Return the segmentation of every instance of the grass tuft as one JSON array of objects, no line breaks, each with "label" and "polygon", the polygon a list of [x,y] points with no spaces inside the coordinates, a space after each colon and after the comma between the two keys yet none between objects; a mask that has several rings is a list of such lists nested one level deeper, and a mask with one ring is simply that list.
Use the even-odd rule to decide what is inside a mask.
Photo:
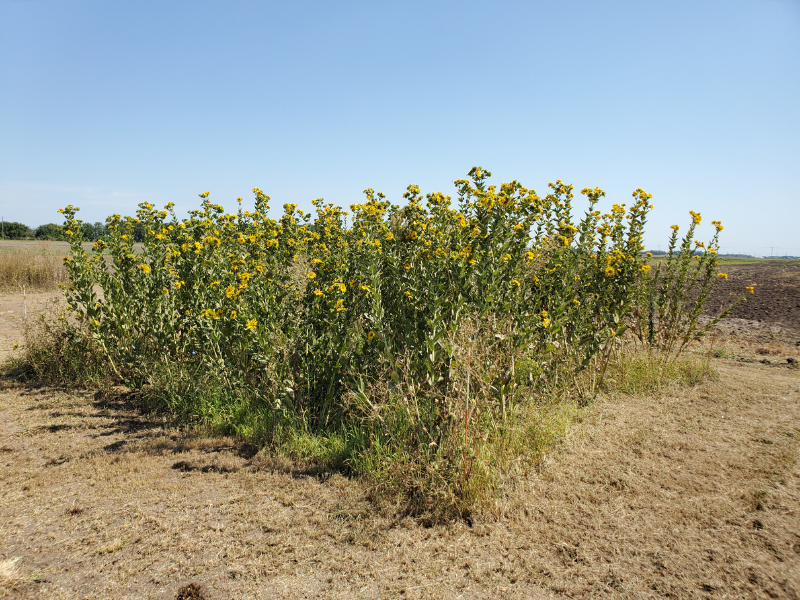
[{"label": "grass tuft", "polygon": [[707,363],[705,357],[691,354],[683,354],[673,360],[669,360],[657,352],[635,351],[621,351],[609,362],[608,371],[602,385],[602,389],[608,392],[632,395],[645,395],[683,386],[695,386],[708,379],[717,379],[717,374],[713,367]]},{"label": "grass tuft", "polygon": [[20,558],[17,557],[0,561],[0,592],[4,589],[12,589],[26,581],[16,564]]}]

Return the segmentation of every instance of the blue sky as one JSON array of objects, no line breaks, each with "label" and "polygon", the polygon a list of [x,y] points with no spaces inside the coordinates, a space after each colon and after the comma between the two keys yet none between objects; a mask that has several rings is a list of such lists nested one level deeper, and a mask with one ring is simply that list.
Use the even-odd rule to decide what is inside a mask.
[{"label": "blue sky", "polygon": [[690,208],[703,213],[703,235],[711,235],[711,218],[724,221],[723,250],[769,253],[770,247],[800,255],[800,5],[797,0],[706,1],[352,2],[103,2],[52,0],[0,0],[0,212],[5,219],[34,225],[59,221],[56,208],[75,203],[86,221],[103,220],[110,213],[133,214],[138,202],[175,202],[182,213],[197,206],[197,194],[210,189],[212,199],[233,211],[237,195],[252,203],[251,188],[260,187],[273,198],[273,209],[291,201],[308,210],[316,197],[346,205],[360,201],[363,188],[372,187],[398,203],[407,184],[418,183],[424,191],[453,192],[452,182],[476,164],[491,169],[497,183],[515,178],[543,195],[553,179],[606,189],[609,202],[626,202],[637,186],[655,195],[646,241],[649,247],[663,246],[672,223],[688,224]]}]

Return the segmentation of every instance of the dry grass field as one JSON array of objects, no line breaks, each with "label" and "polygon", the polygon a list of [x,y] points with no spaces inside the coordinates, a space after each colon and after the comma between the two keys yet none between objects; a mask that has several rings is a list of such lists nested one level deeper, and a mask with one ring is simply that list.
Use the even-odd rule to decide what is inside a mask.
[{"label": "dry grass field", "polygon": [[[21,385],[5,378],[0,389],[0,598],[395,598],[800,598],[800,372],[790,360],[800,359],[800,327],[737,318],[717,337],[711,359],[716,376],[692,387],[668,387],[651,395],[608,394],[597,399],[537,471],[518,483],[495,516],[428,528],[373,506],[357,480],[275,461],[234,439],[205,437],[140,411],[128,395]],[[13,343],[23,342],[19,295],[1,295],[0,304],[0,361],[9,357]],[[29,312],[47,305],[48,294],[29,296]],[[197,584],[193,597],[184,586]]]}]

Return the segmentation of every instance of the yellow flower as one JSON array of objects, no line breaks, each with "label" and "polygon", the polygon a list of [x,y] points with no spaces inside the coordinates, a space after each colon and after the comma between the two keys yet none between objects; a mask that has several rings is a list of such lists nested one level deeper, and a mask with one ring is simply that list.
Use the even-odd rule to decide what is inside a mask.
[{"label": "yellow flower", "polygon": [[670,228],[677,232],[679,230],[679,226],[674,224],[670,226]]},{"label": "yellow flower", "polygon": [[754,294],[754,287],[752,286],[748,286],[746,287],[747,291],[751,294]]},{"label": "yellow flower", "polygon": [[314,292],[315,296],[324,297],[325,295],[326,294],[322,291],[318,289],[314,290]]},{"label": "yellow flower", "polygon": [[256,319],[252,319],[248,321],[247,320],[246,327],[248,330],[253,330],[257,327],[257,323]]},{"label": "yellow flower", "polygon": [[728,275],[725,273],[719,272],[718,274],[717,272],[717,277],[721,278],[722,279],[728,279]]},{"label": "yellow flower", "polygon": [[[18,344],[16,343],[14,343],[12,349],[15,350],[18,348]],[[59,211],[59,212],[63,212],[63,209],[62,209],[60,210]]]},{"label": "yellow flower", "polygon": [[316,277],[316,273],[312,271],[307,273],[307,277],[310,279],[314,279]]},{"label": "yellow flower", "polygon": [[516,285],[518,287],[522,286],[521,285],[519,281],[515,279],[514,278],[511,282],[511,284]]},{"label": "yellow flower", "polygon": [[646,273],[651,271],[651,266],[649,265],[642,265],[641,270]]},{"label": "yellow flower", "polygon": [[542,322],[542,327],[545,328],[549,328],[550,324],[551,323],[549,319],[545,318]]},{"label": "yellow flower", "polygon": [[411,298],[413,297],[413,293],[409,292],[411,291],[406,291],[405,294],[406,297]]},{"label": "yellow flower", "polygon": [[138,267],[144,274],[148,274],[151,272],[151,268],[147,264],[143,263],[138,266]]},{"label": "yellow flower", "polygon": [[541,316],[544,318],[547,318],[549,315],[548,311],[544,310],[541,312]]},{"label": "yellow flower", "polygon": [[614,276],[617,272],[612,266],[608,266],[607,268],[606,266],[605,272],[606,276]]},{"label": "yellow flower", "polygon": [[336,303],[335,307],[337,312],[346,310],[346,309],[343,305],[344,299],[340,299],[336,301]]},{"label": "yellow flower", "polygon": [[99,326],[99,321],[95,319],[94,321],[93,319],[93,325],[95,326]]},{"label": "yellow flower", "polygon": [[235,287],[231,285],[226,288],[225,292],[226,298],[230,298],[236,294],[236,289]]},{"label": "yellow flower", "polygon": [[502,259],[505,263],[506,262],[511,259],[511,255],[506,253],[506,254],[503,255]]},{"label": "yellow flower", "polygon": [[693,211],[690,211],[690,214],[695,225],[696,224],[700,224],[700,223],[702,219],[700,213],[697,213]]},{"label": "yellow flower", "polygon": [[528,261],[530,261],[534,260],[535,256],[533,252],[529,251],[528,250],[525,254],[526,257]]},{"label": "yellow flower", "polygon": [[342,292],[346,292],[346,286],[344,283],[340,283],[339,286],[340,291]]},{"label": "yellow flower", "polygon": [[237,314],[236,310],[232,310],[230,314],[230,319],[235,319],[237,315]]},{"label": "yellow flower", "polygon": [[385,236],[385,240],[388,241],[392,241],[394,238],[394,236],[392,232],[390,232]]},{"label": "yellow flower", "polygon": [[410,270],[411,268],[409,264],[405,264],[404,267],[405,270]]},{"label": "yellow flower", "polygon": [[374,331],[369,331],[368,335],[367,336],[369,340],[373,340],[374,339],[376,335]]}]

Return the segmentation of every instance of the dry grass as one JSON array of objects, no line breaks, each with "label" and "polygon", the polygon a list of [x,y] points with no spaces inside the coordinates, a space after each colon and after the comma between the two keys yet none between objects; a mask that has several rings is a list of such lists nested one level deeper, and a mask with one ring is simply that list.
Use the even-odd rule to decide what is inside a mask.
[{"label": "dry grass", "polygon": [[44,291],[56,289],[59,284],[64,284],[68,282],[68,277],[62,261],[64,254],[55,250],[47,241],[19,248],[11,246],[4,246],[0,248],[0,292],[22,291],[24,285],[28,291]]},{"label": "dry grass", "polygon": [[16,588],[20,584],[24,583],[25,579],[21,574],[16,564],[20,558],[10,558],[12,559],[0,560],[0,594],[2,594],[4,589],[9,590]]},{"label": "dry grass", "polygon": [[24,580],[10,597],[171,598],[191,583],[201,586],[206,598],[299,597],[364,597],[450,598],[592,596],[639,598],[795,597],[800,591],[800,475],[796,458],[800,439],[800,382],[794,369],[717,360],[719,381],[645,396],[624,395],[602,399],[534,476],[518,483],[502,514],[487,520],[428,528],[374,508],[360,483],[335,474],[283,465],[230,438],[203,438],[137,412],[124,396],[98,396],[55,389],[8,387],[0,396],[0,560],[21,557],[16,566]]}]

